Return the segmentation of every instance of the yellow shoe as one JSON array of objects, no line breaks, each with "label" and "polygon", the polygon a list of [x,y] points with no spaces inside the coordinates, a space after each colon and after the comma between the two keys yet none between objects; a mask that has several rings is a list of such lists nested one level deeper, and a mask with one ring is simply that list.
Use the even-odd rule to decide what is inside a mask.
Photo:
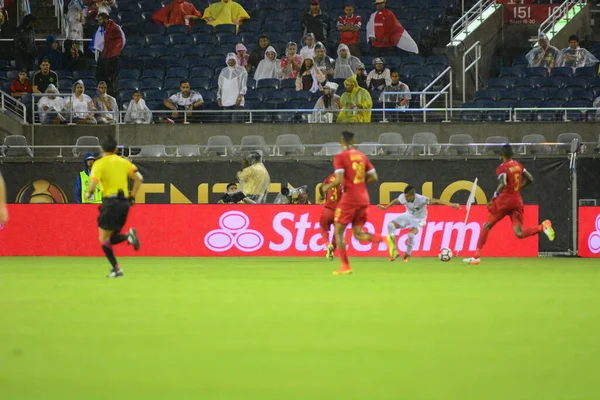
[{"label": "yellow shoe", "polygon": [[334,275],[347,275],[352,274],[352,270],[350,266],[348,265],[342,265],[340,269],[331,273]]},{"label": "yellow shoe", "polygon": [[552,229],[552,224],[550,220],[546,220],[542,222],[543,230],[543,231],[551,242],[552,241],[555,239],[555,232],[553,228]]},{"label": "yellow shoe", "polygon": [[330,243],[327,247],[326,259],[330,260],[328,261],[333,261],[334,257],[334,246],[331,244]]},{"label": "yellow shoe", "polygon": [[387,235],[386,239],[387,241],[390,258],[390,261],[394,261],[399,256],[396,245],[395,237],[394,233]]}]

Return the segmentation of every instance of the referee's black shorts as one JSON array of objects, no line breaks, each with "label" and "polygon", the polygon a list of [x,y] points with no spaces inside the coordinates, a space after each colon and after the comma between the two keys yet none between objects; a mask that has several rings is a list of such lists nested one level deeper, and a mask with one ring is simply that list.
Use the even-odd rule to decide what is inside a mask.
[{"label": "referee's black shorts", "polygon": [[100,213],[98,217],[98,226],[103,230],[120,232],[125,224],[131,204],[128,199],[121,197],[115,197],[113,198],[104,198],[102,204],[99,209]]}]

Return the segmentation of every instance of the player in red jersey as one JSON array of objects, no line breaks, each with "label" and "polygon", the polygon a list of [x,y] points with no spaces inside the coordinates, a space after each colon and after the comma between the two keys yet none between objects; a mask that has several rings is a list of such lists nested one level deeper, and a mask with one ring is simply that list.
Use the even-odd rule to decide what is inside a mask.
[{"label": "player in red jersey", "polygon": [[491,201],[488,203],[489,215],[487,220],[483,227],[484,228],[479,238],[475,257],[462,260],[470,264],[476,265],[480,263],[480,259],[481,251],[486,241],[488,235],[493,226],[507,215],[511,217],[514,233],[519,238],[525,238],[544,232],[551,242],[554,240],[555,234],[550,221],[546,220],[541,224],[536,227],[522,228],[524,209],[520,191],[533,182],[533,176],[517,161],[512,159],[513,155],[513,151],[510,144],[505,144],[501,150],[501,155],[503,163],[495,170],[499,181],[496,191]]},{"label": "player in red jersey", "polygon": [[[324,206],[320,219],[320,226],[322,237],[327,246],[327,251],[326,258],[331,261],[333,260],[335,248],[335,237],[332,244],[330,241],[329,234],[330,226],[334,223],[335,211],[338,203],[342,195],[342,185],[336,187],[332,187],[325,193]],[[336,177],[335,173],[328,176],[322,184],[322,186],[326,185],[335,181]]]},{"label": "player in red jersey", "polygon": [[2,175],[0,172],[0,227],[8,221],[9,217],[7,206],[6,186]]},{"label": "player in red jersey", "polygon": [[344,131],[342,135],[341,144],[344,150],[334,158],[335,180],[320,187],[321,196],[330,190],[343,184],[344,193],[335,212],[335,236],[337,249],[339,250],[342,263],[341,268],[333,275],[343,275],[353,273],[348,260],[344,235],[346,226],[352,222],[352,229],[355,239],[366,242],[379,243],[383,240],[380,235],[364,232],[363,227],[367,220],[367,212],[370,201],[368,192],[366,187],[367,183],[376,182],[378,178],[374,167],[365,155],[354,148],[355,141],[353,132]]}]

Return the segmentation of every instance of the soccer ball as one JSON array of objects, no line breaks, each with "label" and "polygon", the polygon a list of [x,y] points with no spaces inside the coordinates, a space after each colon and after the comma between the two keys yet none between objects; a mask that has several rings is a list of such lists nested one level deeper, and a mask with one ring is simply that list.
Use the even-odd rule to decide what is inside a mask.
[{"label": "soccer ball", "polygon": [[438,255],[439,259],[444,262],[447,262],[451,260],[453,256],[453,254],[451,250],[447,248],[442,248],[444,249],[441,249]]}]

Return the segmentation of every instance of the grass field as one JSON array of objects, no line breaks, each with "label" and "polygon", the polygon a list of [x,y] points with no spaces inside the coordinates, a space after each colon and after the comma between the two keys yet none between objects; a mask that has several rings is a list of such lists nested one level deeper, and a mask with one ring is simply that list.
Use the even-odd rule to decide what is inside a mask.
[{"label": "grass field", "polygon": [[112,281],[104,278],[109,269],[102,258],[0,258],[0,399],[258,399],[265,400],[362,399],[542,400],[600,399],[600,262],[577,259],[488,259],[478,267],[463,266],[456,260],[446,264],[433,259],[413,259],[410,264],[390,263],[383,259],[354,259],[355,275],[335,277],[329,273],[339,265],[322,259],[244,258],[130,258],[121,260],[126,277]]}]

